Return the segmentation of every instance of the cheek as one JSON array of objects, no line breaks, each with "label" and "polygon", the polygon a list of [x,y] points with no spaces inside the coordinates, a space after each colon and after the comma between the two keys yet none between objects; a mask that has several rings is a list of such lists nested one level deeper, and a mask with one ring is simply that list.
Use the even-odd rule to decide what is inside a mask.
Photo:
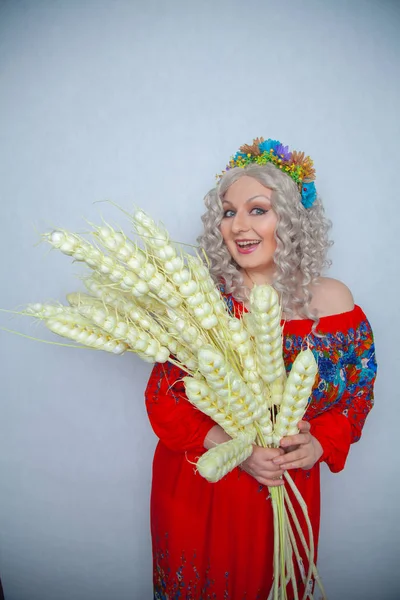
[{"label": "cheek", "polygon": [[269,227],[265,228],[262,234],[263,241],[270,247],[271,247],[275,248],[277,244],[275,237],[275,226],[271,227],[270,225]]},{"label": "cheek", "polygon": [[275,249],[277,245],[277,241],[275,235],[276,228],[277,224],[277,220],[275,217],[268,225],[268,226],[265,231],[265,239],[268,240],[269,244]]},{"label": "cheek", "polygon": [[219,227],[220,232],[224,240],[224,242],[226,242],[228,238],[230,230],[229,223],[228,225],[227,221],[222,221]]}]

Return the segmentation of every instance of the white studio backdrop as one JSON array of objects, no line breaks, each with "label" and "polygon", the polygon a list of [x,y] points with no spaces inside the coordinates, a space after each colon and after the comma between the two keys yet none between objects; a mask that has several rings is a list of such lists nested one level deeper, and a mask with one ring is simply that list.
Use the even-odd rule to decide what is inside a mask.
[{"label": "white studio backdrop", "polygon": [[[101,215],[129,231],[129,223],[118,209],[99,201],[111,199],[127,210],[138,204],[165,223],[174,239],[193,244],[201,228],[202,198],[237,147],[257,136],[272,137],[312,154],[317,172],[317,186],[333,224],[332,274],[348,284],[374,326],[380,370],[376,389],[376,406],[367,422],[361,442],[353,447],[345,472],[334,476],[323,467],[322,486],[323,505],[319,565],[330,600],[393,600],[400,597],[398,445],[399,295],[399,110],[400,6],[396,1],[288,0],[284,3],[250,0],[156,1],[0,0],[0,308],[15,309],[29,302],[64,298],[67,292],[81,289],[79,266],[40,243],[39,233],[58,225],[78,232],[89,229],[84,219],[97,223]],[[142,394],[151,368],[132,355],[121,357],[42,344],[0,331],[0,573],[7,600],[144,600],[152,598],[149,502],[152,456],[156,441],[147,420]],[[2,313],[0,325],[51,341],[56,338],[39,325]]]}]

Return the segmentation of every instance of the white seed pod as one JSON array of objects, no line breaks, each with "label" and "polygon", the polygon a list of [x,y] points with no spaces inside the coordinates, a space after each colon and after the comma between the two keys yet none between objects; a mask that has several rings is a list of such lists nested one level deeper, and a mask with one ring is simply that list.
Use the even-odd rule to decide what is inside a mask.
[{"label": "white seed pod", "polygon": [[249,341],[237,345],[236,350],[239,354],[243,356],[247,356],[251,350],[251,346],[249,343]]},{"label": "white seed pod", "polygon": [[118,344],[115,340],[107,340],[103,345],[102,349],[106,351],[111,353],[115,353],[114,351]]},{"label": "white seed pod", "polygon": [[68,255],[72,255],[75,249],[75,246],[71,243],[68,241],[66,241],[62,243],[59,248],[63,253]]},{"label": "white seed pod", "polygon": [[252,383],[251,382],[249,383],[247,378],[245,374],[244,373],[244,378],[246,382],[249,386],[251,390],[255,396],[262,396],[264,388],[262,384],[260,382]]},{"label": "white seed pod", "polygon": [[179,361],[186,366],[189,371],[196,372],[198,368],[198,364],[196,359],[192,356],[189,356],[184,360],[180,358],[179,353],[176,353],[176,356]]},{"label": "white seed pod", "polygon": [[201,325],[207,330],[212,329],[212,328],[217,326],[218,324],[218,320],[216,316],[217,315],[212,314],[210,315],[205,317],[200,320]]},{"label": "white seed pod", "polygon": [[291,417],[293,413],[292,408],[289,406],[281,406],[280,410],[279,411],[282,416],[287,417]]},{"label": "white seed pod", "polygon": [[198,292],[186,298],[186,300],[187,304],[191,307],[196,307],[201,305],[204,301],[204,296],[202,292]]},{"label": "white seed pod", "polygon": [[127,336],[128,341],[130,345],[133,349],[144,353],[148,345],[150,337],[145,332],[141,331],[135,332],[130,330]]},{"label": "white seed pod", "polygon": [[[297,421],[301,419],[306,409],[309,396],[310,396],[317,371],[317,365],[313,354],[309,349],[299,353],[294,362],[288,376],[283,395],[281,407],[276,419],[276,424],[274,430],[274,440],[278,439],[278,444],[281,437],[288,434],[288,430],[293,427],[293,421]],[[284,407],[288,407],[292,414],[289,421],[283,410]],[[298,385],[294,385],[297,381]],[[301,381],[299,383],[299,376]]]},{"label": "white seed pod", "polygon": [[141,280],[139,279],[135,285],[134,287],[137,294],[142,295],[149,293],[149,287],[147,283],[143,280]]},{"label": "white seed pod", "polygon": [[[79,342],[88,347],[97,348],[110,352],[114,352],[117,343],[114,339],[114,344],[107,343],[113,341],[107,336],[105,336],[102,330],[94,325],[79,314],[70,314],[66,313],[46,320],[45,324],[53,332],[75,341]],[[125,351],[129,347],[125,344],[121,344],[121,352]]]},{"label": "white seed pod", "polygon": [[101,239],[105,241],[112,236],[113,230],[109,227],[105,225],[95,228],[95,230],[97,234]]},{"label": "white seed pod", "polygon": [[259,381],[259,376],[257,372],[255,371],[253,371],[245,370],[243,374],[244,378],[247,383],[258,383]]},{"label": "white seed pod", "polygon": [[82,329],[76,336],[76,340],[84,345],[85,345],[85,341],[86,343],[88,339],[90,334],[86,329]]},{"label": "white seed pod", "polygon": [[257,368],[257,364],[254,356],[250,354],[248,355],[243,357],[243,367],[248,370],[254,370]]},{"label": "white seed pod", "polygon": [[171,296],[165,300],[166,304],[170,307],[172,308],[176,308],[180,306],[182,304],[182,300],[177,296]]},{"label": "white seed pod", "polygon": [[174,248],[170,245],[166,245],[156,250],[158,251],[157,252],[157,256],[162,260],[169,260],[175,257],[176,256],[176,252]]},{"label": "white seed pod", "polygon": [[293,421],[294,421],[297,423],[303,416],[305,412],[305,407],[300,407],[293,411],[291,416]]},{"label": "white seed pod", "polygon": [[286,376],[284,372],[283,374],[275,379],[270,385],[270,397],[271,405],[279,406],[282,402],[284,392],[284,388],[286,380]]},{"label": "white seed pod", "polygon": [[198,338],[199,334],[198,330],[193,326],[191,325],[185,329],[182,334],[183,339],[190,344],[194,342]]},{"label": "white seed pod", "polygon": [[[142,269],[145,269],[149,263],[147,263],[146,255],[138,248],[136,248],[126,261],[127,266],[140,276],[142,276]],[[154,269],[155,272],[155,266]]]},{"label": "white seed pod", "polygon": [[66,313],[70,313],[72,314],[76,312],[72,308],[59,305],[44,304],[38,303],[33,304],[28,304],[23,312],[28,315],[39,318],[50,318],[57,315]]},{"label": "white seed pod", "polygon": [[204,366],[204,367],[208,366],[212,366],[213,370],[219,368],[223,366],[225,362],[224,357],[217,350],[210,346],[207,346],[199,351],[198,356],[199,359]]},{"label": "white seed pod", "polygon": [[239,319],[233,318],[235,319],[230,319],[228,325],[229,329],[233,332],[238,332],[242,331],[243,327],[243,324],[242,324],[240,319]]},{"label": "white seed pod", "polygon": [[133,273],[129,271],[124,277],[121,283],[121,287],[123,287],[123,289],[130,290],[135,286],[138,280],[137,276]]},{"label": "white seed pod", "polygon": [[172,279],[176,285],[180,285],[184,283],[187,283],[191,278],[190,271],[186,268],[184,268],[179,271],[173,273],[172,275]]},{"label": "white seed pod", "polygon": [[171,283],[167,282],[165,282],[161,289],[158,292],[158,297],[161,299],[166,301],[172,297],[176,297],[177,296],[176,291],[174,287]]},{"label": "white seed pod", "polygon": [[254,313],[258,314],[270,312],[273,306],[279,305],[279,298],[276,292],[272,286],[266,285],[255,285],[252,289],[250,293],[250,299],[251,313],[255,308]]},{"label": "white seed pod", "polygon": [[224,411],[224,407],[217,395],[209,388],[204,380],[195,380],[201,384],[198,386],[193,382],[193,378],[189,377],[184,378],[186,393],[189,401],[193,404],[200,410],[212,418],[217,423],[222,426],[227,433],[232,437],[236,437],[240,431],[240,427],[236,421]]},{"label": "white seed pod", "polygon": [[289,377],[286,384],[284,392],[284,396],[289,395],[289,396],[293,396],[295,398],[297,397],[299,388],[293,382],[293,378],[289,376]]},{"label": "white seed pod", "polygon": [[206,280],[210,279],[210,274],[208,270],[204,265],[201,260],[201,259],[194,257],[190,257],[190,259],[189,263],[191,267],[191,269],[195,272],[198,279],[202,280]]},{"label": "white seed pod", "polygon": [[249,337],[248,333],[245,329],[241,330],[242,331],[232,333],[231,339],[234,344],[241,344],[248,341]]},{"label": "white seed pod", "polygon": [[112,351],[115,354],[119,355],[126,351],[127,348],[125,344],[121,342],[120,342],[118,343],[117,343]]},{"label": "white seed pod", "polygon": [[215,482],[220,480],[229,472],[240,464],[250,456],[253,450],[253,443],[255,435],[253,439],[249,436],[238,437],[208,450],[197,462],[197,468],[200,474],[206,479],[211,482]]},{"label": "white seed pod", "polygon": [[180,272],[183,268],[184,267],[184,263],[182,258],[178,256],[177,256],[169,260],[165,261],[163,266],[165,270],[168,274],[172,274],[176,272]]},{"label": "white seed pod", "polygon": [[179,286],[179,290],[180,292],[185,298],[193,295],[198,292],[198,286],[196,282],[192,280],[191,280],[186,283],[184,283]]},{"label": "white seed pod", "polygon": [[125,270],[117,266],[111,272],[110,270],[109,276],[111,281],[116,283],[120,281],[124,278],[125,274]]},{"label": "white seed pod", "polygon": [[117,320],[115,316],[114,315],[108,314],[105,320],[104,321],[103,327],[106,331],[111,332],[113,332],[117,324]]},{"label": "white seed pod", "polygon": [[[146,245],[153,249],[153,251],[157,256],[163,260],[165,260],[166,255],[165,250],[169,245],[171,249],[169,259],[176,254],[175,250],[170,246],[168,232],[162,227],[156,224],[152,218],[141,210],[137,210],[133,216],[136,230],[142,238]],[[160,255],[160,251],[162,251],[161,257]]]},{"label": "white seed pod", "polygon": [[204,303],[200,305],[195,307],[193,311],[195,315],[198,319],[202,319],[211,315],[212,313],[212,308],[210,304],[206,302],[204,302]]},{"label": "white seed pod", "polygon": [[150,338],[145,350],[145,354],[149,356],[155,356],[159,350],[160,346],[157,340]]},{"label": "white seed pod", "polygon": [[124,245],[119,248],[118,253],[120,260],[126,263],[128,261],[131,256],[131,252],[129,246],[125,245]]},{"label": "white seed pod", "polygon": [[144,281],[149,282],[155,274],[156,272],[156,268],[153,264],[149,263],[147,263],[140,268],[139,273],[140,276]]},{"label": "white seed pod", "polygon": [[54,231],[49,234],[49,240],[51,244],[55,247],[59,248],[64,241],[65,239],[65,234],[61,231]]},{"label": "white seed pod", "polygon": [[166,362],[169,359],[170,353],[168,348],[161,346],[160,347],[160,348],[155,355],[155,362],[162,363]]},{"label": "white seed pod", "polygon": [[164,277],[161,273],[157,272],[153,276],[147,283],[148,283],[149,289],[153,292],[157,294],[162,287],[165,283],[166,282]]},{"label": "white seed pod", "polygon": [[250,390],[220,353],[214,347],[206,346],[199,350],[198,355],[199,370],[204,376],[211,389],[216,392],[219,397],[227,399],[226,408],[227,414],[234,415],[241,427],[253,422],[257,417],[258,406]]},{"label": "white seed pod", "polygon": [[282,332],[280,324],[280,313],[279,300],[278,296],[271,286],[254,286],[250,296],[250,304],[254,325],[254,329],[253,333],[256,347],[256,354],[259,366],[260,375],[265,382],[271,384],[274,380],[283,375],[284,369],[282,349]]},{"label": "white seed pod", "polygon": [[114,330],[114,334],[116,338],[125,338],[128,332],[129,328],[129,327],[127,323],[123,321],[119,321],[116,325]]}]

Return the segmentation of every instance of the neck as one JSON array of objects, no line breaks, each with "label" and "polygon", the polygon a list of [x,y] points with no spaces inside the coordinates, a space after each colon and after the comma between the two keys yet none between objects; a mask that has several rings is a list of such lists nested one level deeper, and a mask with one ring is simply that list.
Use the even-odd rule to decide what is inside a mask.
[{"label": "neck", "polygon": [[264,269],[261,271],[256,270],[242,269],[241,272],[244,282],[243,280],[245,286],[251,289],[255,285],[260,285],[271,284],[273,280],[275,272],[275,267],[273,266],[269,269]]}]

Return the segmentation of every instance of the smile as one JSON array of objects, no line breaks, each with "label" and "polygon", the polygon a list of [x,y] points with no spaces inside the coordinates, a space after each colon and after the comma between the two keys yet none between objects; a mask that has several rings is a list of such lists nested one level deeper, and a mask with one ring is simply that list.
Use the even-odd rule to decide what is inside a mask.
[{"label": "smile", "polygon": [[261,240],[240,240],[242,241],[237,240],[235,243],[240,254],[241,253],[249,253],[255,250],[259,244],[260,244]]}]

